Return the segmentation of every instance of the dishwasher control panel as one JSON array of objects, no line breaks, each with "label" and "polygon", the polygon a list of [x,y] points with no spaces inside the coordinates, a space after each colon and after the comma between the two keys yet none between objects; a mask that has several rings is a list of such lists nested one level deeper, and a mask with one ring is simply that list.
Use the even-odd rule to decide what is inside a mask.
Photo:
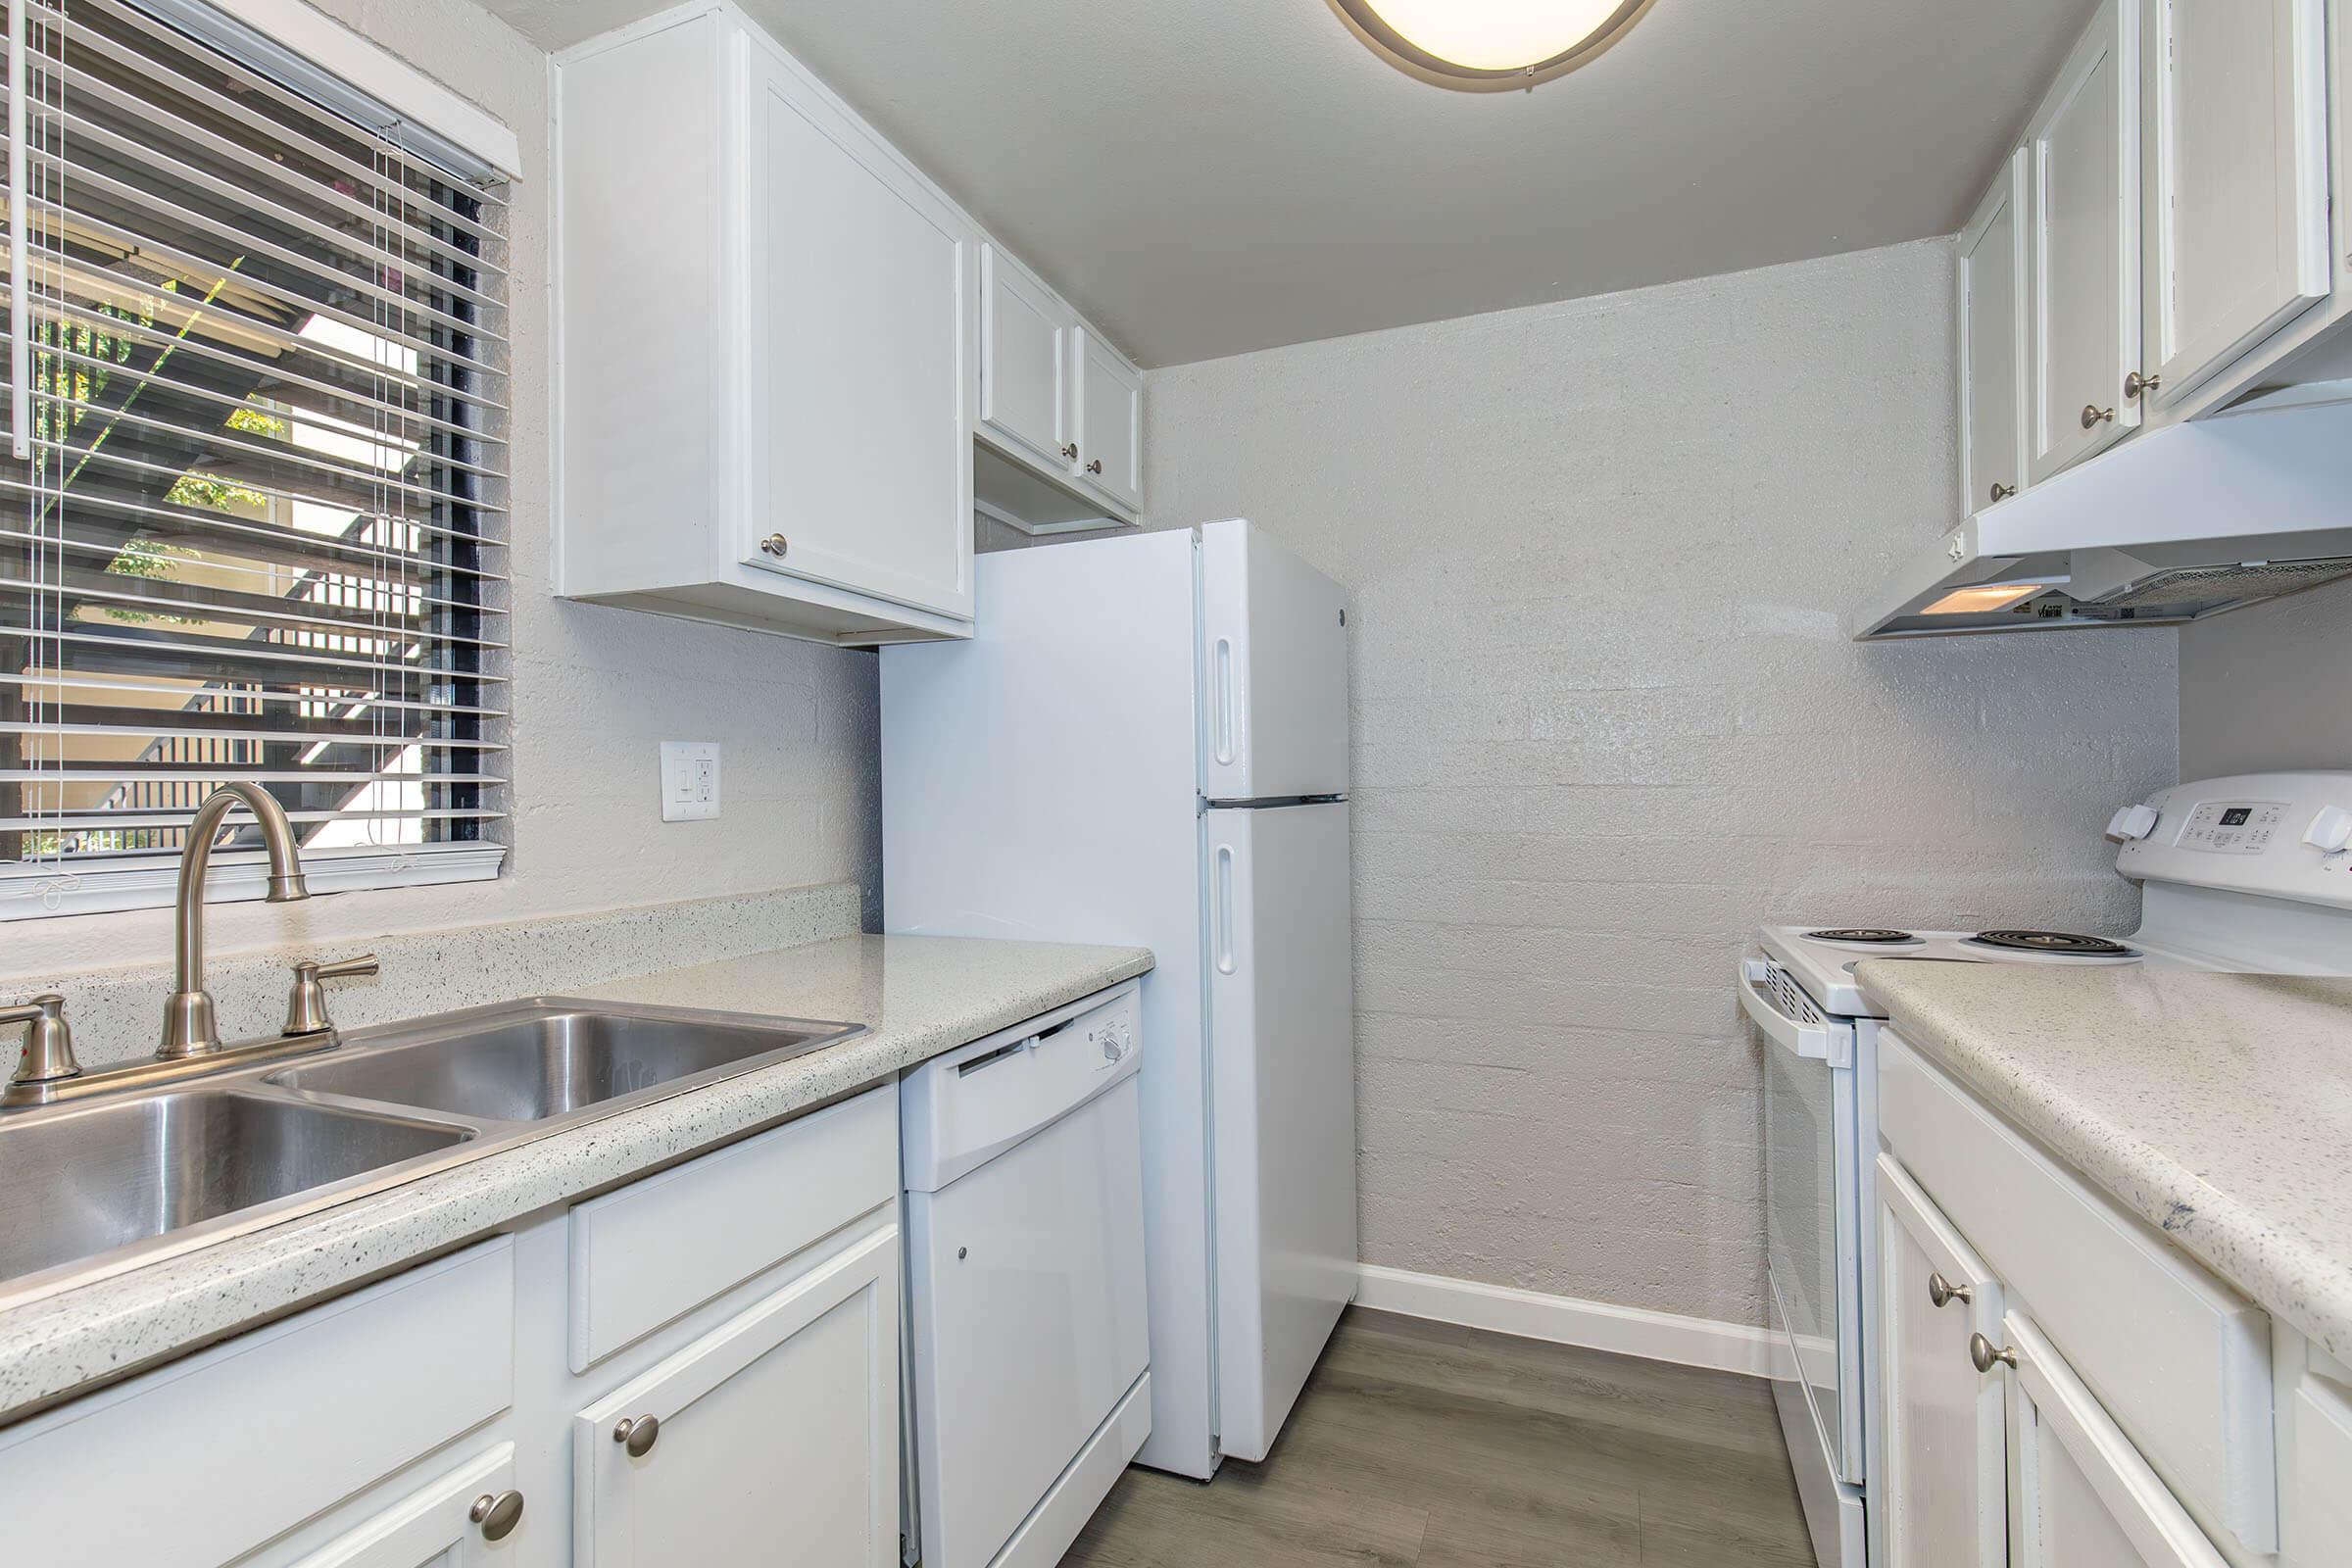
[{"label": "dishwasher control panel", "polygon": [[940,1054],[903,1077],[900,1092],[903,1176],[908,1192],[935,1191],[1102,1094],[1140,1069],[1143,1043],[1139,982],[1133,980]]}]

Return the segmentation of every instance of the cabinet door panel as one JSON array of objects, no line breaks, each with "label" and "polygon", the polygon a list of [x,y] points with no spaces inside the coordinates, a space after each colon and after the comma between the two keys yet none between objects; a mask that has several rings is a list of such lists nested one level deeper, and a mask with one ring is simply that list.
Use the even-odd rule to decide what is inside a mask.
[{"label": "cabinet door panel", "polygon": [[2102,449],[2140,419],[2139,404],[2124,397],[2124,379],[2137,365],[2140,313],[2138,0],[2106,0],[2047,99],[2027,141],[2031,170],[2031,473],[2036,482]]},{"label": "cabinet door panel", "polygon": [[[580,1568],[743,1568],[784,1562],[882,1568],[897,1561],[899,1544],[899,1231],[894,1223],[865,1238],[575,1417],[572,1434],[575,1479],[574,1563]],[[657,1421],[654,1445],[639,1456],[614,1438],[619,1422]]]},{"label": "cabinet door panel", "polygon": [[2011,1411],[2011,1546],[2016,1568],[2225,1568],[2226,1561],[2030,1318],[2014,1311],[2005,1316],[2001,1338],[2016,1362],[2006,1374]]},{"label": "cabinet door panel", "polygon": [[1881,1436],[1877,1504],[1882,1510],[1889,1568],[2001,1568],[2006,1559],[2003,1382],[1978,1374],[1968,1356],[1971,1333],[1998,1334],[2002,1294],[1990,1271],[1891,1157],[1879,1157]]},{"label": "cabinet door panel", "polygon": [[345,1536],[301,1559],[293,1568],[494,1568],[522,1560],[528,1549],[527,1528],[538,1521],[525,1503],[522,1518],[497,1543],[490,1543],[470,1512],[478,1498],[500,1496],[514,1487],[514,1466],[513,1445],[504,1445],[421,1486],[416,1492]]},{"label": "cabinet door panel", "polygon": [[2015,152],[1961,237],[1957,273],[1963,447],[1962,514],[1970,514],[2024,486],[2025,231],[2025,154]]},{"label": "cabinet door panel", "polygon": [[1139,376],[1105,344],[1082,324],[1077,331],[1078,443],[1080,478],[1131,513],[1140,508],[1142,484],[1141,416],[1142,388]]},{"label": "cabinet door panel", "polygon": [[2329,272],[2324,0],[2144,0],[2145,359],[2159,380],[2158,406],[2178,399],[2328,292]]},{"label": "cabinet door panel", "polygon": [[1073,416],[1067,382],[1071,368],[1070,339],[1076,323],[1065,307],[1031,274],[992,243],[981,244],[981,419],[990,429],[1058,474],[1069,472],[1070,424]]},{"label": "cabinet door panel", "polygon": [[[751,414],[740,436],[749,457],[752,496],[738,545],[741,563],[951,614],[971,614],[970,439],[964,416],[963,283],[969,245],[958,219],[860,128],[813,99],[811,86],[767,50],[739,37],[748,80],[746,334],[740,347]],[[760,546],[781,536],[782,550]]]}]

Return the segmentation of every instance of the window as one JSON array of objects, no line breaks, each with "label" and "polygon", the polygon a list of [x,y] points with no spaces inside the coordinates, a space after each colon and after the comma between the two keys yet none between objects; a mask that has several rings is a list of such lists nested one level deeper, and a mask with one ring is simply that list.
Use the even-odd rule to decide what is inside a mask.
[{"label": "window", "polygon": [[[505,675],[504,212],[496,176],[355,91],[189,0],[6,0],[15,45],[8,109],[8,425],[15,456],[0,455],[0,918],[164,903],[193,808],[221,781],[259,783],[288,809],[318,889],[494,876],[501,859]],[[216,845],[218,865],[252,865],[259,835],[239,812]]]}]

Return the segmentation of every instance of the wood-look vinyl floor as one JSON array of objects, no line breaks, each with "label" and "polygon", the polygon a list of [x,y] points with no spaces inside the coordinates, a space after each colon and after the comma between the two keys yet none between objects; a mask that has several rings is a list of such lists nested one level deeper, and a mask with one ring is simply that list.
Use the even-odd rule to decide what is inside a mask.
[{"label": "wood-look vinyl floor", "polygon": [[1638,1563],[1666,1568],[1814,1568],[1800,1507],[1767,1384],[1758,1380],[1527,1341],[1355,1308],[1343,1323],[1273,1451],[1261,1465],[1229,1461],[1206,1487],[1142,1469],[1130,1469],[1063,1560],[1063,1568],[1589,1568]]}]

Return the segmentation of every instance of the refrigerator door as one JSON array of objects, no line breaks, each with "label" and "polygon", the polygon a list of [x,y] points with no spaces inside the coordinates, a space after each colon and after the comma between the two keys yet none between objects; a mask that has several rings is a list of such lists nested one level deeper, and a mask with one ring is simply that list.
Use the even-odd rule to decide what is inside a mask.
[{"label": "refrigerator door", "polygon": [[1345,794],[1348,787],[1348,719],[1345,596],[1341,586],[1289,553],[1246,521],[1230,520],[1201,527],[1202,794],[1213,803]]},{"label": "refrigerator door", "polygon": [[1348,804],[1336,803],[1211,810],[1203,815],[1207,870],[1220,1446],[1226,1456],[1263,1459],[1355,1287],[1357,1259],[1353,1032]]}]

